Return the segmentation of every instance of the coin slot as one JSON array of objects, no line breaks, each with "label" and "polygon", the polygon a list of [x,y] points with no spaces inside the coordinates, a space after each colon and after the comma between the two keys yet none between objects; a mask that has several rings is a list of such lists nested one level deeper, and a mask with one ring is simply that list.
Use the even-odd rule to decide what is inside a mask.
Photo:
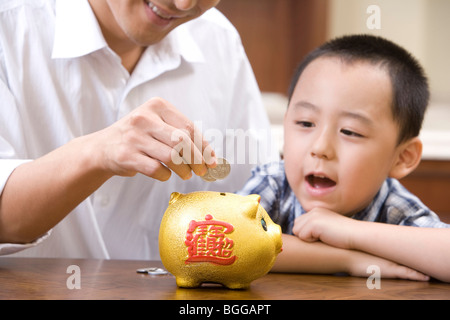
[{"label": "coin slot", "polygon": [[221,196],[225,196],[227,194],[222,192],[220,194]]}]

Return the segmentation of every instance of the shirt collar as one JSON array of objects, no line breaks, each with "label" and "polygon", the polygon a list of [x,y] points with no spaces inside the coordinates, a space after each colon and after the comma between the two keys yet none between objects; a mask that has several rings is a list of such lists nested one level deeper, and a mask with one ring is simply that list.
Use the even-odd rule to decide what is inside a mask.
[{"label": "shirt collar", "polygon": [[193,63],[197,62],[200,63],[205,62],[205,60],[201,49],[195,41],[188,29],[189,24],[197,22],[196,21],[192,21],[180,26],[171,32],[168,36],[170,40],[172,46],[172,50],[179,53],[186,61]]},{"label": "shirt collar", "polygon": [[52,58],[70,58],[79,57],[103,48],[108,46],[102,34],[100,27],[94,14],[87,0],[56,0],[56,7],[55,34],[53,47]]},{"label": "shirt collar", "polygon": [[383,182],[383,183],[380,189],[374,198],[372,202],[366,208],[359,212],[355,214],[352,218],[357,220],[372,221],[379,221],[380,219],[379,215],[382,211],[382,207],[383,207],[390,192],[389,182],[388,184],[389,178]]},{"label": "shirt collar", "polygon": [[[73,58],[82,56],[98,50],[107,47],[107,43],[102,34],[101,29],[88,1],[89,0],[56,0],[56,8],[55,35],[52,56],[52,58]],[[144,55],[153,55],[152,60],[167,61],[171,61],[173,65],[178,64],[181,56],[188,62],[204,62],[204,57],[200,48],[191,35],[188,30],[188,25],[197,21],[191,21],[175,29],[159,43],[148,47]]]},{"label": "shirt collar", "polygon": [[142,55],[133,73],[134,85],[138,85],[138,84],[157,77],[167,71],[176,69],[181,65],[182,58],[190,63],[200,63],[204,62],[204,58],[203,54],[193,38],[184,28],[184,26],[181,26],[174,30],[158,43],[148,47]]}]

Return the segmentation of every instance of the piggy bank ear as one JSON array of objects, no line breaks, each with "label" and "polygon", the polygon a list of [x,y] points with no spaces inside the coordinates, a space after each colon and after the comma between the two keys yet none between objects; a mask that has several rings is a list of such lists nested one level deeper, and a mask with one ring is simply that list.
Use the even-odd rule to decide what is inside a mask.
[{"label": "piggy bank ear", "polygon": [[178,198],[180,198],[182,194],[181,194],[177,192],[173,192],[170,197],[169,204],[173,204],[177,199],[178,201]]},{"label": "piggy bank ear", "polygon": [[252,219],[256,218],[256,214],[257,214],[260,201],[260,196],[255,194],[252,194],[245,197],[251,201],[249,201],[242,205],[243,215],[248,217]]},{"label": "piggy bank ear", "polygon": [[251,195],[247,195],[246,197],[254,200],[258,202],[259,205],[261,198],[261,196],[260,195],[254,194],[249,194]]}]

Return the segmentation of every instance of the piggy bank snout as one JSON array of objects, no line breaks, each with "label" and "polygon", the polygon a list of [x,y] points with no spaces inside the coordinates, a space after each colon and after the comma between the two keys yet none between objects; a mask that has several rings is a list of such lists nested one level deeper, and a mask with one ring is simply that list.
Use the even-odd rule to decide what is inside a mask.
[{"label": "piggy bank snout", "polygon": [[275,253],[277,254],[281,252],[282,250],[282,239],[281,234],[282,236],[282,231],[280,226],[276,224],[273,224],[272,228],[274,229],[273,234],[273,239],[275,243]]}]

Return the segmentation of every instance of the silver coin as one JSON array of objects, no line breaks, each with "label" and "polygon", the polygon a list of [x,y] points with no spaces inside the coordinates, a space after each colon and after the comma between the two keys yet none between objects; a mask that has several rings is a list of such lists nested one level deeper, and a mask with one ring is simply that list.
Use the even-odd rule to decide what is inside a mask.
[{"label": "silver coin", "polygon": [[137,273],[143,273],[151,275],[164,275],[169,273],[165,270],[161,268],[155,267],[148,267],[150,268],[146,268],[136,269]]},{"label": "silver coin", "polygon": [[204,181],[211,182],[218,180],[222,180],[228,176],[231,170],[231,167],[227,160],[223,158],[218,158],[217,161],[217,166],[214,168],[208,168],[207,172],[202,178]]},{"label": "silver coin", "polygon": [[218,180],[222,180],[228,176],[231,170],[231,167],[227,160],[223,158],[218,158],[217,161],[217,166],[214,168],[210,169],[211,171],[210,173],[212,177]]},{"label": "silver coin", "polygon": [[214,168],[210,168],[210,175],[214,178],[218,180],[220,180],[226,178],[229,174],[231,170],[231,169],[230,165],[226,159],[222,158],[218,158],[217,161],[217,166]]},{"label": "silver coin", "polygon": [[201,176],[202,179],[207,182],[212,182],[216,181],[216,179],[212,177],[209,168],[207,172],[205,175]]}]

